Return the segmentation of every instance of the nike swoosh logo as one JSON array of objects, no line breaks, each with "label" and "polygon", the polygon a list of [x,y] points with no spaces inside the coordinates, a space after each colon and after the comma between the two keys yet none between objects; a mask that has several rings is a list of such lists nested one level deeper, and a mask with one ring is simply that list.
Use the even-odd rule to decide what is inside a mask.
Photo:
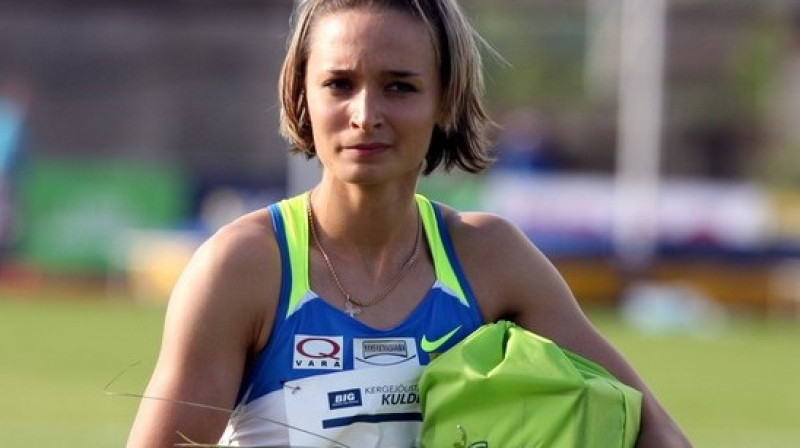
[{"label": "nike swoosh logo", "polygon": [[461,327],[460,325],[442,336],[432,341],[428,340],[427,335],[423,335],[420,344],[422,350],[429,353],[435,351],[448,341]]}]

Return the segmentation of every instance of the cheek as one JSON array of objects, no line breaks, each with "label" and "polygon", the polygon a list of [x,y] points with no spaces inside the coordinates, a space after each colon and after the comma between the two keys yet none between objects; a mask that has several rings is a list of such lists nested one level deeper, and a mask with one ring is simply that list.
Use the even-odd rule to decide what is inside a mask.
[{"label": "cheek", "polygon": [[412,132],[416,138],[423,139],[427,139],[433,130],[436,123],[436,117],[434,112],[426,109],[416,109],[397,117],[398,121],[402,123],[404,128]]},{"label": "cheek", "polygon": [[337,106],[332,104],[327,104],[323,101],[317,98],[315,99],[313,95],[309,95],[307,106],[309,116],[312,126],[312,130],[316,130],[327,129],[340,123],[345,117]]},{"label": "cheek", "polygon": [[318,116],[324,109],[321,104],[321,99],[315,94],[314,90],[307,87],[305,90],[305,100],[307,113],[310,120],[314,121]]},{"label": "cheek", "polygon": [[420,120],[417,115],[416,120],[406,122],[406,133],[408,136],[410,145],[417,149],[420,153],[425,154],[428,150],[434,126],[434,122],[431,120]]}]

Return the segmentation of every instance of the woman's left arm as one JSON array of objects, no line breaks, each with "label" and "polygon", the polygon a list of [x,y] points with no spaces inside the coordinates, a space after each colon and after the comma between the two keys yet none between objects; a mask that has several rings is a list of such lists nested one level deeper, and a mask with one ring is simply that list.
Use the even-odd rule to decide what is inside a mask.
[{"label": "woman's left arm", "polygon": [[482,213],[469,213],[452,216],[453,239],[486,321],[507,319],[603,366],[619,380],[640,391],[643,399],[640,430],[636,446],[640,448],[676,448],[691,447],[690,442],[629,363],[594,327],[583,312],[563,278],[554,266],[517,227],[502,218]]}]

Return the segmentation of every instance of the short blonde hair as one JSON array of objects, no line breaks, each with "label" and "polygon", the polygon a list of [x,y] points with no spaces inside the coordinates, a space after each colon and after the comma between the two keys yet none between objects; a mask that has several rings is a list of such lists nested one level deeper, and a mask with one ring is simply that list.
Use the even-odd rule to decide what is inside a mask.
[{"label": "short blonde hair", "polygon": [[441,86],[440,104],[444,105],[439,125],[435,126],[425,160],[423,174],[431,174],[441,163],[448,172],[454,167],[475,173],[485,169],[492,161],[489,151],[489,130],[493,125],[483,103],[483,65],[477,42],[483,41],[467,20],[456,0],[303,0],[295,14],[293,27],[279,79],[279,100],[281,105],[280,132],[290,143],[292,152],[304,154],[308,159],[316,156],[305,97],[306,66],[309,54],[309,36],[315,21],[325,14],[367,7],[400,11],[420,20],[430,32],[438,64]]}]

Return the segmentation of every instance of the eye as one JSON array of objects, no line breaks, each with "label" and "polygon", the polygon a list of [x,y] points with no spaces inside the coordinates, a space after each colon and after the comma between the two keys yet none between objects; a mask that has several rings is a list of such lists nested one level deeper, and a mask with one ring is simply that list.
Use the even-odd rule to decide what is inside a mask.
[{"label": "eye", "polygon": [[406,93],[417,92],[418,90],[416,86],[410,83],[401,81],[391,82],[387,87],[387,90],[391,92],[402,93]]},{"label": "eye", "polygon": [[352,86],[352,83],[345,79],[336,78],[330,79],[322,83],[323,87],[336,91],[343,91],[350,90]]}]

